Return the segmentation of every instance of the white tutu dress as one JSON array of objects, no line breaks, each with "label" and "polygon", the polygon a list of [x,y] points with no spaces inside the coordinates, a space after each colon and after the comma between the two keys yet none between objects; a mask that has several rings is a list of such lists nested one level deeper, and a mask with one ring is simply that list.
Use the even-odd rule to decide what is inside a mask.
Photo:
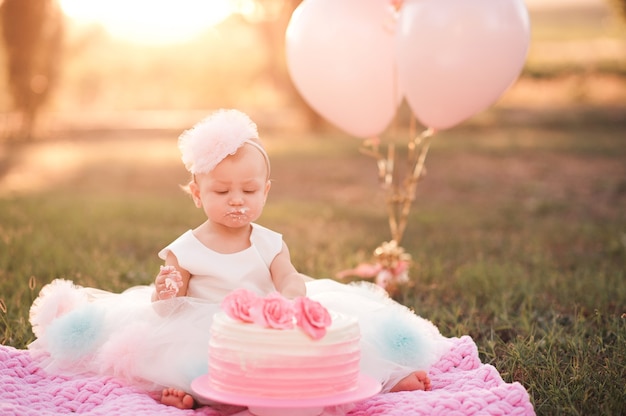
[{"label": "white tutu dress", "polygon": [[[238,253],[222,254],[207,248],[188,230],[158,254],[163,260],[169,251],[176,255],[180,266],[191,273],[187,296],[152,302],[153,285],[133,287],[119,294],[77,286],[67,280],[56,280],[45,286],[31,307],[30,320],[37,339],[28,347],[47,371],[66,374],[96,374],[114,376],[132,385],[151,391],[167,387],[175,387],[191,393],[191,381],[207,372],[209,330],[213,315],[220,310],[221,299],[230,291],[243,287],[263,296],[275,290],[270,277],[269,266],[282,247],[282,235],[253,223],[250,247]],[[383,383],[383,391],[391,389],[401,378],[416,370],[427,370],[449,349],[449,343],[431,322],[417,316],[407,308],[391,300],[383,290],[371,284],[345,285],[329,279],[307,281],[307,296],[318,301],[331,310],[358,317],[362,335],[362,371]]]}]

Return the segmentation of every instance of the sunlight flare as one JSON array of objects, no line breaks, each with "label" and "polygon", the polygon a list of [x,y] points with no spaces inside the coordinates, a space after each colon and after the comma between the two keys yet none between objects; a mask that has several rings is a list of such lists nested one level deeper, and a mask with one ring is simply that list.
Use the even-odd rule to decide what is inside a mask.
[{"label": "sunlight flare", "polygon": [[207,1],[189,0],[60,0],[61,6],[67,16],[78,22],[101,24],[112,36],[134,42],[152,44],[167,44],[183,42],[189,40],[203,31],[223,21],[233,13],[235,8],[232,0],[213,0]]}]

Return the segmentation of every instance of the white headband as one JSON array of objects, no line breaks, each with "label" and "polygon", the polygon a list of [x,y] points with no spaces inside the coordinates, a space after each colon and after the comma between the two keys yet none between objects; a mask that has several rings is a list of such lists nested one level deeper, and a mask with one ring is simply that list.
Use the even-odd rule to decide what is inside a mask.
[{"label": "white headband", "polygon": [[193,174],[212,172],[216,165],[229,155],[235,154],[239,148],[245,144],[250,144],[259,150],[264,157],[268,171],[268,178],[270,166],[269,158],[265,150],[258,142],[258,133],[256,124],[243,112],[236,110],[222,110],[217,111],[196,124],[195,126],[181,134],[178,140],[178,145],[181,152],[181,158],[187,170]]},{"label": "white headband", "polygon": [[267,178],[269,178],[270,174],[270,162],[269,157],[263,146],[259,144],[259,143],[249,139],[244,142],[244,144],[248,144],[251,145],[260,151],[265,161],[267,169]]}]

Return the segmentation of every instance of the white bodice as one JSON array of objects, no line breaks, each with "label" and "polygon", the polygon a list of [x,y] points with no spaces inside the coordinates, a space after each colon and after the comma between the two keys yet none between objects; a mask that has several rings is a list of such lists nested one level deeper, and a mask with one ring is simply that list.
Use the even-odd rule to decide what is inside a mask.
[{"label": "white bodice", "polygon": [[190,229],[158,253],[160,258],[165,259],[168,252],[172,252],[176,257],[180,266],[191,273],[187,295],[216,302],[221,302],[225,295],[237,288],[246,288],[262,296],[275,290],[269,270],[274,257],[282,250],[282,235],[259,225],[253,224],[250,239],[251,246],[239,252],[227,254],[217,252],[210,249],[197,239]]}]

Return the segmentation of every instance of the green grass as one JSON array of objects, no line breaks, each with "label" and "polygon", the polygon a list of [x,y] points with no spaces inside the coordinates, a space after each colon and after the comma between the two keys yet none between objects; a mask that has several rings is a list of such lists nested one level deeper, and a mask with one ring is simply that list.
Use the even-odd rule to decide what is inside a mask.
[{"label": "green grass", "polygon": [[[445,336],[472,335],[483,361],[495,366],[507,382],[520,382],[529,391],[538,415],[617,415],[626,412],[626,139],[623,125],[587,122],[539,125],[469,125],[438,134],[427,161],[428,175],[418,188],[418,195],[402,245],[413,255],[412,282],[395,297],[437,325]],[[59,142],[58,148],[72,147],[87,162],[43,189],[4,194],[0,200],[0,342],[23,349],[34,339],[28,321],[28,308],[43,285],[55,278],[68,278],[79,284],[116,291],[151,282],[160,264],[156,252],[189,227],[202,222],[202,215],[176,186],[187,180],[169,136],[134,139],[130,133],[119,132],[120,138]],[[358,152],[358,140],[330,134],[318,136],[272,136],[267,139],[275,179],[266,210],[260,222],[283,233],[299,270],[315,277],[332,277],[338,271],[369,260],[374,248],[389,237],[382,192],[377,184],[374,161]],[[153,149],[172,148],[172,158],[148,159],[135,151],[148,145]],[[5,153],[4,170],[31,169],[37,165],[19,166]],[[35,143],[21,149],[25,155],[39,146],[55,144]]]},{"label": "green grass", "polygon": [[[494,365],[507,382],[519,382],[529,391],[538,415],[626,415],[626,125],[602,107],[570,112],[528,110],[526,115],[495,107],[459,127],[437,134],[427,161],[428,174],[420,186],[402,245],[413,257],[411,284],[396,295],[397,300],[434,322],[445,336],[471,335],[478,345],[482,361]],[[0,343],[24,349],[33,339],[27,311],[43,285],[55,278],[66,278],[82,285],[116,291],[151,282],[160,264],[156,252],[185,230],[204,220],[177,186],[188,179],[176,153],[175,134],[153,132],[145,137],[124,131],[101,134],[78,132],[52,143],[35,143],[20,148],[0,147]],[[313,277],[327,277],[369,259],[374,248],[389,238],[383,193],[377,184],[374,161],[358,153],[358,142],[335,132],[316,136],[275,134],[267,139],[275,180],[261,223],[283,233],[297,268]],[[111,43],[99,38],[84,53],[67,56],[64,89],[57,98],[59,109],[86,108],[199,108],[232,101],[238,105],[255,96],[253,87],[262,59],[241,66],[240,42],[224,51],[212,47],[213,37],[195,46],[136,51],[133,47],[120,47],[115,56],[129,59],[109,60]],[[610,52],[623,43],[625,26],[598,9],[532,13],[530,51],[522,76],[545,79],[596,74],[623,77],[626,72],[625,55]],[[62,175],[46,170],[50,160],[28,162],[28,156],[43,148],[55,155],[55,167],[68,165]],[[6,178],[12,175],[28,189],[19,193],[3,192]],[[46,186],[30,188],[26,182],[34,177]],[[222,79],[227,72],[233,82],[210,83],[206,80]],[[0,106],[8,108],[8,97],[0,94]],[[189,53],[199,50],[213,50],[211,54]],[[188,62],[181,73],[179,61]]]}]

